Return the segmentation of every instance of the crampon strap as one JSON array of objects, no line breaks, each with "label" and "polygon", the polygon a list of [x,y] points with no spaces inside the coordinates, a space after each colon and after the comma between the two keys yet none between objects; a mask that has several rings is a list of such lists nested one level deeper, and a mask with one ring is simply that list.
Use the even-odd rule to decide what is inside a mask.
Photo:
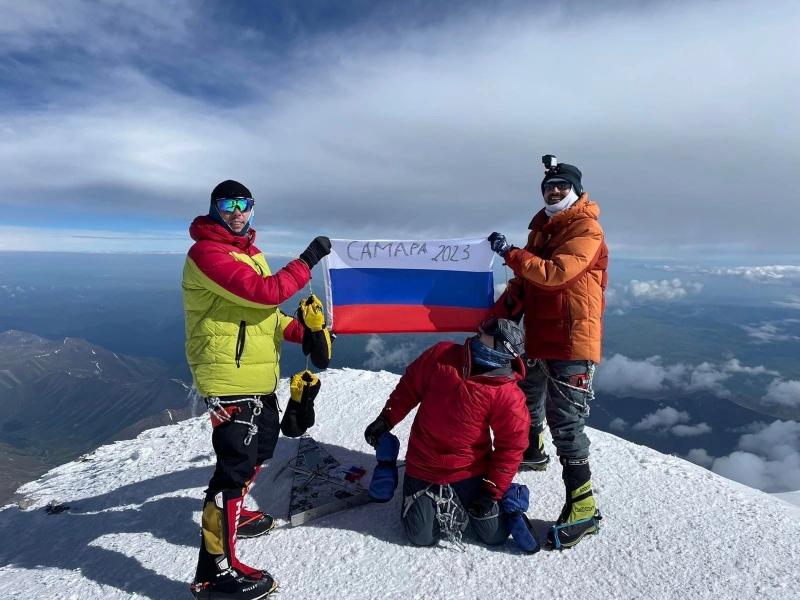
[{"label": "crampon strap", "polygon": [[[435,517],[443,538],[452,543],[462,551],[467,550],[462,540],[462,530],[467,522],[467,514],[461,506],[453,489],[449,484],[431,484],[410,496],[405,497],[403,515],[404,517],[416,501],[424,495],[429,497],[433,500],[435,507]],[[438,487],[438,493],[431,490]]]},{"label": "crampon strap", "polygon": [[593,516],[585,519],[582,519],[568,523],[553,525],[550,530],[552,535],[554,549],[561,550],[561,543],[558,534],[559,531],[568,527],[590,523],[594,523],[599,529],[599,520],[603,518],[598,513]]}]

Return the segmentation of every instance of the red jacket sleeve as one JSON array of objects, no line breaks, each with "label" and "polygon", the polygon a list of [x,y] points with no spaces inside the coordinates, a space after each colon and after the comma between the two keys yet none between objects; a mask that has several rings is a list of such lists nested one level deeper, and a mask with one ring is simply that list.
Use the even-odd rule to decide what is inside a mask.
[{"label": "red jacket sleeve", "polygon": [[489,492],[497,501],[501,498],[510,485],[522,459],[523,454],[528,445],[528,432],[530,428],[530,417],[525,402],[525,395],[514,381],[506,385],[494,400],[489,417],[490,425],[494,435],[493,449],[486,478],[494,485],[488,485]]},{"label": "red jacket sleeve", "polygon": [[208,286],[211,290],[224,295],[232,301],[249,306],[277,306],[303,288],[310,279],[311,274],[307,265],[299,259],[292,260],[283,268],[273,275],[263,276],[248,264],[237,259],[224,247],[213,244],[196,243],[189,251],[189,257],[212,284]]},{"label": "red jacket sleeve", "polygon": [[292,318],[290,322],[285,327],[283,330],[283,340],[294,343],[301,344],[303,339],[304,329],[303,325],[296,319]]},{"label": "red jacket sleeve", "polygon": [[424,390],[424,383],[431,368],[431,365],[435,363],[435,356],[438,346],[433,346],[424,352],[407,367],[399,382],[387,401],[381,413],[391,429],[405,418],[411,410],[419,404]]}]

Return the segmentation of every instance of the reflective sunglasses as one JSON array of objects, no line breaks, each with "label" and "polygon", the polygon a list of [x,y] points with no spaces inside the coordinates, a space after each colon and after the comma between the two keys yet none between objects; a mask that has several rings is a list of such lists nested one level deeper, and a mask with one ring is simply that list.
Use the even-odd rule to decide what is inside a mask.
[{"label": "reflective sunglasses", "polygon": [[238,197],[240,198],[224,198],[216,200],[217,207],[221,212],[232,213],[237,209],[243,213],[252,210],[255,201],[251,198]]},{"label": "reflective sunglasses", "polygon": [[563,191],[569,191],[573,185],[569,182],[565,181],[551,181],[545,183],[543,187],[545,192],[554,190]]}]

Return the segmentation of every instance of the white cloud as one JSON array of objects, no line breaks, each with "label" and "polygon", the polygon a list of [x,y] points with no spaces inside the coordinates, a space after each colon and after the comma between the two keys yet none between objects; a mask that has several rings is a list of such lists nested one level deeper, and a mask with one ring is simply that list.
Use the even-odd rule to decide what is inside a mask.
[{"label": "white cloud", "polygon": [[679,437],[692,437],[709,433],[713,430],[706,422],[702,422],[695,425],[688,425],[682,424],[676,425],[670,429],[671,433]]},{"label": "white cloud", "polygon": [[743,325],[741,327],[756,344],[763,344],[788,341],[800,340],[800,336],[787,332],[787,325],[792,325],[798,322],[796,319],[785,319],[777,321],[767,321],[755,326]]},{"label": "white cloud", "polygon": [[[226,74],[226,86],[247,88],[246,98],[227,106],[160,81],[136,51],[166,48],[173,39],[184,41],[176,50],[191,55],[206,32],[192,30],[193,3],[124,3],[121,17],[114,9],[119,3],[78,3],[69,9],[19,2],[3,24],[7,52],[58,47],[56,39],[98,58],[108,54],[110,63],[80,79],[80,67],[66,100],[58,97],[47,111],[38,106],[4,114],[0,127],[0,178],[9,183],[0,205],[10,206],[22,194],[37,201],[42,210],[82,206],[90,190],[128,190],[128,196],[113,208],[190,220],[217,181],[231,177],[241,180],[285,222],[305,223],[309,208],[326,207],[325,227],[340,236],[485,235],[494,228],[521,239],[530,214],[541,206],[535,157],[551,150],[583,169],[585,186],[602,206],[608,235],[631,249],[676,248],[683,243],[744,244],[793,247],[797,231],[791,219],[775,219],[774,214],[792,214],[795,200],[790,194],[777,194],[770,211],[750,211],[762,180],[757,170],[741,168],[769,154],[775,172],[789,172],[800,157],[800,149],[784,141],[800,137],[795,111],[797,80],[784,74],[791,68],[798,11],[795,2],[778,0],[754,12],[746,2],[706,3],[658,3],[641,10],[596,10],[577,20],[565,18],[561,9],[459,11],[439,25],[398,32],[392,28],[357,28],[309,39],[270,67],[252,44],[216,45],[222,60],[197,68],[198,81],[212,71]],[[554,94],[541,77],[531,77],[532,64],[546,70],[553,48],[559,48],[559,68],[592,92],[591,105],[579,94]],[[726,212],[705,199],[721,195],[726,197]],[[310,233],[310,225],[299,225],[298,243]],[[642,211],[643,184],[647,189],[647,211]],[[696,69],[696,56],[703,56],[704,69]],[[686,160],[685,147],[699,160]],[[645,93],[629,94],[632,84]]]},{"label": "white cloud", "polygon": [[631,280],[627,285],[611,285],[605,290],[606,305],[617,315],[623,314],[634,305],[655,302],[672,302],[685,299],[691,295],[698,294],[703,288],[703,283],[683,281],[677,277],[670,280]]},{"label": "white cloud", "polygon": [[726,398],[730,396],[729,392],[722,384],[731,377],[731,373],[725,371],[717,366],[707,362],[703,362],[695,367],[690,373],[688,381],[682,386],[688,391],[707,391],[712,393],[721,398]]},{"label": "white cloud", "polygon": [[623,306],[625,300],[619,286],[610,286],[606,288],[605,293],[606,308],[622,307],[624,308],[627,306]]},{"label": "white cloud", "polygon": [[744,365],[737,358],[732,358],[723,365],[723,369],[726,373],[754,375],[780,375],[777,371],[767,369],[762,365],[751,367]]},{"label": "white cloud", "polygon": [[616,395],[659,392],[663,390],[667,371],[660,363],[660,357],[655,356],[643,361],[637,361],[620,354],[615,354],[603,362],[597,370],[594,381],[596,389]]},{"label": "white cloud", "polygon": [[[3,8],[4,18],[0,24],[2,36],[2,49],[6,51],[31,51],[46,38],[52,46],[57,39],[70,40],[79,40],[84,50],[96,54],[120,56],[138,50],[149,42],[155,42],[167,36],[172,39],[187,37],[186,23],[192,16],[191,2],[180,0],[165,3],[154,0],[71,0],[68,11],[48,3],[22,2],[5,3]],[[103,21],[107,23],[119,18],[125,18],[126,27],[113,29],[113,34],[100,35],[92,31],[92,26]]]},{"label": "white cloud", "polygon": [[665,407],[647,415],[639,422],[633,426],[633,430],[643,430],[666,429],[681,423],[687,423],[690,419],[690,415],[684,411],[679,411],[672,407]]},{"label": "white cloud", "polygon": [[791,491],[800,489],[800,423],[793,421],[775,421],[757,433],[743,435],[740,439],[737,450],[729,455],[715,459],[712,466],[714,472],[747,485],[769,492]]},{"label": "white cloud", "polygon": [[[760,266],[745,266],[725,268],[709,268],[697,266],[664,266],[663,269],[667,271],[731,277],[739,277],[752,282],[770,284],[780,284],[791,283],[800,281],[800,265],[762,265]],[[792,303],[797,300],[790,299],[788,302]],[[795,299],[798,297],[790,297]]]},{"label": "white cloud", "polygon": [[769,384],[766,395],[762,399],[769,403],[790,407],[800,407],[800,381],[792,380],[775,379]]},{"label": "white cloud", "polygon": [[703,287],[702,283],[692,282],[683,282],[680,278],[675,278],[671,280],[654,280],[646,281],[632,280],[624,289],[630,297],[636,300],[645,300],[666,302],[684,299],[690,294],[699,293]]},{"label": "white cloud", "polygon": [[628,422],[621,418],[618,417],[614,419],[609,423],[609,428],[616,431],[624,431],[629,426]]},{"label": "white cloud", "polygon": [[364,362],[366,368],[375,370],[384,369],[391,367],[405,367],[416,358],[420,351],[414,344],[408,342],[400,343],[389,350],[384,340],[380,336],[372,334],[366,342],[365,351],[372,356]]},{"label": "white cloud", "polygon": [[712,273],[718,275],[739,276],[751,281],[761,283],[774,283],[792,281],[800,281],[800,266],[792,265],[769,265],[767,266],[745,267],[740,267],[728,269],[713,269]]},{"label": "white cloud", "polygon": [[700,448],[696,448],[689,451],[685,458],[690,461],[706,468],[711,468],[714,460],[714,457],[710,455],[705,449]]},{"label": "white cloud", "polygon": [[695,365],[680,363],[663,366],[661,356],[654,356],[641,361],[632,359],[620,354],[615,354],[603,362],[596,371],[595,386],[598,391],[618,396],[642,394],[657,396],[670,390],[685,392],[709,392],[721,398],[731,398],[731,391],[724,385],[734,377],[748,377],[779,376],[778,372],[760,365],[756,366],[743,365],[739,359],[732,358],[720,364],[705,362]]},{"label": "white cloud", "polygon": [[680,437],[688,437],[711,433],[711,427],[705,422],[693,425],[688,424],[691,418],[688,412],[684,411],[679,411],[672,407],[665,407],[647,415],[632,427],[637,431],[655,431],[663,433],[668,432]]},{"label": "white cloud", "polygon": [[775,301],[774,303],[782,307],[796,309],[800,310],[800,296],[796,295],[790,295],[783,301]]}]

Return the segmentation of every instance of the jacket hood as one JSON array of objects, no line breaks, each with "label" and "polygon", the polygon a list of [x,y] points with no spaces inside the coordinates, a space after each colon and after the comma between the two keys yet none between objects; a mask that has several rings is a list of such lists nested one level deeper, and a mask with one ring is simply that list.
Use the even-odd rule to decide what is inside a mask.
[{"label": "jacket hood", "polygon": [[588,218],[598,220],[600,213],[600,209],[599,205],[589,199],[588,193],[584,192],[575,203],[570,208],[563,211],[550,218],[547,215],[544,208],[535,214],[528,227],[529,230],[537,229],[541,229],[545,227],[558,227],[560,224],[570,222],[577,219]]},{"label": "jacket hood", "polygon": [[463,374],[465,378],[471,378],[479,379],[483,382],[488,383],[503,383],[510,379],[521,379],[525,377],[526,371],[525,363],[522,357],[517,357],[511,361],[512,375],[508,377],[491,376],[484,374],[472,376],[471,373],[472,362],[471,358],[470,341],[474,336],[470,336],[463,344],[464,360]]},{"label": "jacket hood", "polygon": [[246,235],[235,235],[226,228],[216,222],[206,215],[202,215],[195,218],[190,226],[189,231],[191,238],[196,241],[208,240],[231,245],[243,250],[247,250],[254,244],[256,236],[256,232],[252,227],[247,231]]}]

